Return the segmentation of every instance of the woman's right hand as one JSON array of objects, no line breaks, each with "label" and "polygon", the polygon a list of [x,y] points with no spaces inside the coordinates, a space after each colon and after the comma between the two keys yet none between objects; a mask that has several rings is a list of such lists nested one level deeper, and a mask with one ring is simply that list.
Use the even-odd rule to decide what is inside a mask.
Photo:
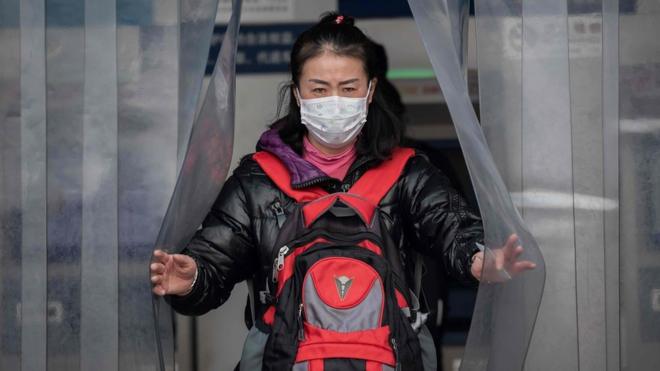
[{"label": "woman's right hand", "polygon": [[189,256],[181,254],[169,254],[161,250],[154,250],[153,259],[150,265],[150,271],[151,281],[153,285],[152,292],[159,296],[170,295],[177,295],[182,296],[187,294],[191,291],[197,270],[197,265],[194,259]]}]

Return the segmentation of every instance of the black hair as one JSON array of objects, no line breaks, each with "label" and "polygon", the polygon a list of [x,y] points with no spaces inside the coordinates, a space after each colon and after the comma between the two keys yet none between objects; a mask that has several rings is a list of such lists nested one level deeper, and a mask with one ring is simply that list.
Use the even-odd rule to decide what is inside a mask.
[{"label": "black hair", "polygon": [[390,111],[396,115],[398,119],[404,123],[406,123],[408,118],[407,117],[406,108],[403,102],[400,94],[396,88],[387,77],[388,67],[388,59],[386,51],[383,45],[374,42],[373,44],[375,49],[377,65],[376,76],[378,79],[378,85]]},{"label": "black hair", "polygon": [[[354,24],[354,18],[333,12],[324,14],[319,22],[301,34],[295,42],[292,48],[290,60],[291,81],[281,88],[278,109],[278,118],[288,100],[286,115],[270,126],[277,129],[281,139],[299,153],[302,153],[302,140],[307,131],[306,127],[301,123],[300,111],[293,91],[298,84],[305,61],[329,50],[338,55],[358,58],[362,61],[369,80],[381,75],[382,65],[375,44],[358,28]],[[368,112],[367,121],[356,144],[357,155],[369,155],[381,159],[387,158],[395,147],[401,144],[404,132],[403,122],[391,108],[387,98],[377,83]]]}]

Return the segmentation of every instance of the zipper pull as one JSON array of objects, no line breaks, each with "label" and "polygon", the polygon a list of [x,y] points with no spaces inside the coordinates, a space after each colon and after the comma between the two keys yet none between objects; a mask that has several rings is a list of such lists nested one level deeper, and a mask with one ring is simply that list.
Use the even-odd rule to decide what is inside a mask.
[{"label": "zipper pull", "polygon": [[394,352],[395,360],[395,369],[396,371],[400,371],[401,369],[399,361],[399,358],[397,344],[396,339],[392,338],[391,340],[392,348]]},{"label": "zipper pull", "polygon": [[273,263],[272,272],[272,281],[273,283],[277,283],[278,279],[277,260],[276,258]]},{"label": "zipper pull", "polygon": [[283,269],[284,265],[284,260],[285,256],[289,251],[289,247],[285,245],[281,248],[280,248],[277,259],[277,271],[281,271]]},{"label": "zipper pull", "polygon": [[303,313],[303,303],[300,303],[298,311],[298,324],[299,328],[298,331],[298,340],[300,341],[304,341],[305,339],[304,331],[303,318],[302,319]]},{"label": "zipper pull", "polygon": [[285,219],[284,214],[284,210],[281,205],[280,201],[275,201],[271,206],[271,207],[275,214],[277,222],[279,228],[282,228]]},{"label": "zipper pull", "polygon": [[282,270],[284,266],[284,259],[285,255],[289,252],[289,247],[285,245],[281,248],[279,250],[277,258],[274,260],[273,267],[273,274],[272,278],[273,282],[277,282],[277,278],[278,272]]}]

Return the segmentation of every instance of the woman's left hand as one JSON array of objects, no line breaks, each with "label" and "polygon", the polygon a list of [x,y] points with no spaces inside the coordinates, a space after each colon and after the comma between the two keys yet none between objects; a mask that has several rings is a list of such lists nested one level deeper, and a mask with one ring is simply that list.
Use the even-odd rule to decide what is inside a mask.
[{"label": "woman's left hand", "polygon": [[478,252],[472,257],[473,261],[471,268],[471,273],[477,280],[488,282],[504,282],[527,270],[535,269],[536,264],[530,261],[518,259],[524,250],[519,244],[518,237],[514,233],[508,239],[504,247],[490,250],[486,268],[484,265],[484,255],[486,250]]}]

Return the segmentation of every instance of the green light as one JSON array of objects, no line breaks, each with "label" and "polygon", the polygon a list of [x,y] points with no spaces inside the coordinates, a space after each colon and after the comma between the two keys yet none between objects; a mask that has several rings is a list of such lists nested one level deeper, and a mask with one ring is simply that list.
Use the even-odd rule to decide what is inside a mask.
[{"label": "green light", "polygon": [[393,69],[387,72],[387,78],[392,80],[399,79],[423,79],[434,78],[435,75],[432,69],[416,68],[410,68],[406,69]]}]

